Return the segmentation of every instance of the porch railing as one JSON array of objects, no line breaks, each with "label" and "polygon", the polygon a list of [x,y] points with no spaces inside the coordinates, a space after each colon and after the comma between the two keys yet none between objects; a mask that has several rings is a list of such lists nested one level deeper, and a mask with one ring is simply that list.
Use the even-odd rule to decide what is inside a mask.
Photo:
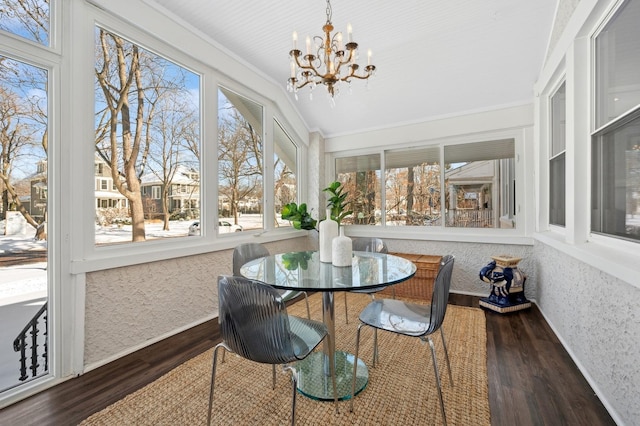
[{"label": "porch railing", "polygon": [[[46,301],[43,305],[15,339],[13,343],[14,352],[20,352],[20,375],[19,380],[24,381],[31,377],[33,378],[48,372],[48,345],[47,341],[48,327],[47,304]],[[39,350],[39,341],[42,341],[42,349]],[[41,368],[39,360],[43,362],[43,367]],[[27,373],[30,369],[30,375]],[[42,330],[42,335],[39,334]]]}]

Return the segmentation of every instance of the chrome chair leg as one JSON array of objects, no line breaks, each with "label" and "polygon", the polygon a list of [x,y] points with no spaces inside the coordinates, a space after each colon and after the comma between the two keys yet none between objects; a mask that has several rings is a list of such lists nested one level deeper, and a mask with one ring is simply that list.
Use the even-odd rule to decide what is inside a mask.
[{"label": "chrome chair leg", "polygon": [[360,337],[361,329],[365,324],[362,323],[357,327],[356,345],[354,357],[354,364],[352,380],[352,389],[350,401],[350,412],[353,412],[354,401],[355,397],[355,390],[357,370],[359,347],[360,341]]},{"label": "chrome chair leg", "polygon": [[452,373],[450,363],[447,347],[445,338],[442,327],[440,327],[440,331],[442,342],[443,344],[445,357],[449,374],[450,384],[452,387],[454,386],[452,377]]},{"label": "chrome chair leg", "polygon": [[[373,354],[373,366],[375,369],[376,363],[379,363],[379,354],[377,338],[378,338],[378,329],[374,327]],[[371,293],[370,296],[372,301],[375,300],[375,294]],[[394,298],[395,300],[395,295]]]},{"label": "chrome chair leg", "polygon": [[207,424],[210,426],[211,424],[212,407],[214,390],[216,369],[217,363],[218,349],[223,348],[223,356],[228,348],[223,343],[219,343],[221,344],[216,345],[214,349],[212,367],[212,372],[210,390],[208,409]]},{"label": "chrome chair leg", "polygon": [[307,312],[308,316],[308,319],[311,319],[310,312],[310,308],[308,300],[308,296],[306,292],[304,294],[306,305]]},{"label": "chrome chair leg", "polygon": [[344,300],[345,312],[346,324],[348,324],[348,314],[347,297],[347,293],[349,292],[344,292]]},{"label": "chrome chair leg", "polygon": [[272,389],[275,390],[276,384],[276,367],[274,363],[272,366]]},{"label": "chrome chair leg", "polygon": [[378,336],[378,329],[374,327],[373,354],[373,366],[375,369],[376,364],[379,363],[379,359],[378,344],[377,340]]},{"label": "chrome chair leg", "polygon": [[429,336],[428,340],[431,350],[432,357],[434,369],[438,390],[438,394],[440,403],[441,413],[443,418],[443,422],[444,426],[447,424],[446,420],[446,416],[445,412],[443,399],[442,394],[440,376],[438,370],[437,363],[435,347],[432,339]]},{"label": "chrome chair leg", "polygon": [[289,370],[291,374],[292,388],[292,402],[291,425],[295,426],[296,413],[297,379],[297,370],[293,367],[289,365],[283,365],[283,371]]}]

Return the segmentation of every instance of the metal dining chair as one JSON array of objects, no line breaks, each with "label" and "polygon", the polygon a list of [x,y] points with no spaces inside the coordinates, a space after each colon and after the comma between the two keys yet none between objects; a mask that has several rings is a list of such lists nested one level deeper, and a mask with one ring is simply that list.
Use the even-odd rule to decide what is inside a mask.
[{"label": "metal dining chair", "polygon": [[[420,340],[428,342],[430,346],[441,411],[444,423],[446,426],[446,417],[442,395],[440,376],[438,370],[435,348],[431,335],[439,330],[443,341],[445,355],[451,386],[453,382],[450,363],[442,326],[445,316],[449,295],[454,259],[453,255],[447,255],[442,258],[435,281],[430,305],[416,304],[393,299],[376,299],[369,303],[359,315],[360,323],[357,330],[355,356],[356,360],[358,357],[361,329],[366,326],[402,335],[419,338]],[[357,363],[354,363],[353,377],[356,377]],[[352,395],[355,395],[355,379],[352,384]],[[375,368],[376,357],[374,353],[373,364]],[[353,396],[350,408],[353,412]]]},{"label": "metal dining chair", "polygon": [[[241,244],[234,248],[233,257],[233,276],[241,276],[240,269],[245,263],[258,258],[269,256],[270,254],[266,247],[264,245],[257,243],[244,243],[246,244]],[[283,300],[287,302],[296,298],[302,294],[305,298],[306,306],[308,317],[310,320],[310,310],[307,293],[303,291],[285,290],[277,290],[280,294]]]},{"label": "metal dining chair", "polygon": [[[218,276],[219,323],[222,342],[215,346],[213,353],[213,361],[207,421],[208,426],[211,422],[218,350],[222,348],[226,351],[231,351],[248,360],[272,365],[281,364],[283,372],[290,371],[292,384],[292,397],[291,424],[295,426],[296,410],[297,380],[298,374],[292,363],[306,358],[323,340],[329,334],[326,326],[320,322],[288,315],[285,302],[276,290],[263,282],[235,276]],[[336,382],[333,374],[334,396],[336,395]],[[333,398],[337,411],[337,398]]]}]

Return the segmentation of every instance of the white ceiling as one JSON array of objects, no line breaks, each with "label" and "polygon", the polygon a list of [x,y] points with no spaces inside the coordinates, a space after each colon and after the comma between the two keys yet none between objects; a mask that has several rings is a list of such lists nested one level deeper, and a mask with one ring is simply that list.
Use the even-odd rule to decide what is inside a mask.
[{"label": "white ceiling", "polygon": [[[307,88],[301,89],[297,102],[291,94],[287,94],[310,130],[318,130],[326,137],[468,113],[533,102],[533,86],[544,63],[558,0],[332,0],[332,21],[335,29],[344,33],[349,22],[353,28],[353,40],[359,44],[361,66],[366,65],[367,49],[372,49],[376,75],[368,81],[353,81],[351,93],[344,87],[332,108],[325,87],[317,86],[310,101]],[[168,14],[190,24],[285,89],[290,70],[288,53],[292,46],[292,32],[298,32],[298,47],[303,49],[306,36],[321,35],[326,18],[326,2],[322,0],[292,1],[276,1],[146,0]]]}]

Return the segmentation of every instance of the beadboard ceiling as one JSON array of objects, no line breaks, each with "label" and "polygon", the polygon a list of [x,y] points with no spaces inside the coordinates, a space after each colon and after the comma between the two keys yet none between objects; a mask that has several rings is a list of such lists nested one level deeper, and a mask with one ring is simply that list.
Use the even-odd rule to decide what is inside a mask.
[{"label": "beadboard ceiling", "polygon": [[[296,101],[292,94],[286,93],[311,131],[319,131],[326,137],[423,121],[533,102],[533,87],[545,60],[558,0],[385,0],[332,0],[333,26],[345,34],[348,22],[353,26],[353,39],[360,45],[360,65],[366,64],[367,48],[373,50],[372,62],[377,68],[376,76],[368,82],[356,81],[351,85],[351,94],[345,87],[336,99],[335,106],[331,106],[324,87],[317,86],[310,101],[307,87],[301,90]],[[194,0],[144,0],[163,12],[193,26],[285,90],[290,71],[288,53],[292,46],[292,32],[298,31],[298,48],[304,49],[305,37],[319,35],[326,19],[326,2],[322,0],[290,1],[234,0],[230,1]]]}]

